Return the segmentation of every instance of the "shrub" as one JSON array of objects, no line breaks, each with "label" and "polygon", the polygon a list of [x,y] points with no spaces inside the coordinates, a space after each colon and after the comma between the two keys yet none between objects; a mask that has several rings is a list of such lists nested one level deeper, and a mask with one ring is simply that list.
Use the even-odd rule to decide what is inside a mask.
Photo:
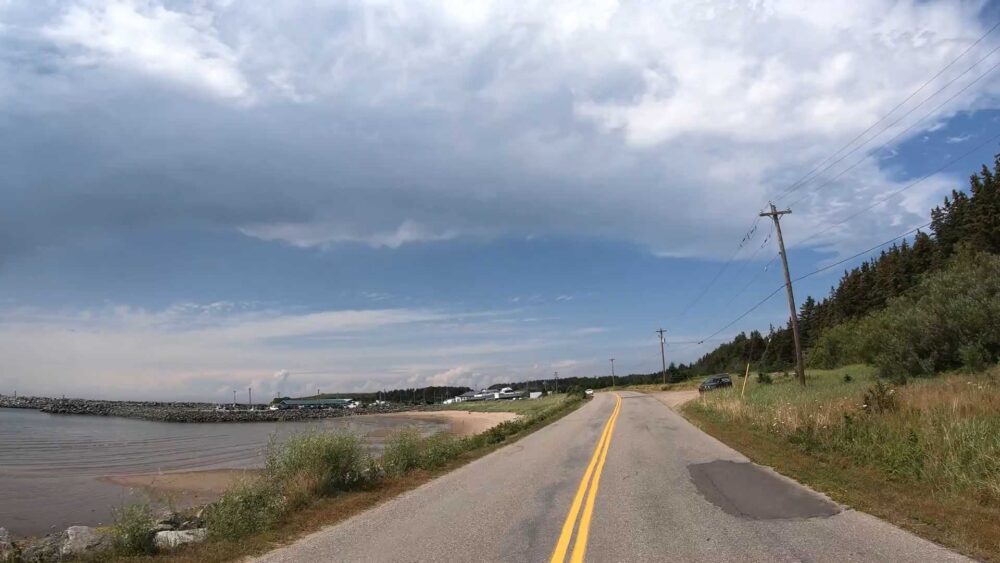
[{"label": "shrub", "polygon": [[895,411],[898,406],[895,395],[895,390],[881,381],[877,381],[874,386],[865,391],[862,401],[862,409],[866,412],[874,414],[880,414]]},{"label": "shrub", "polygon": [[767,373],[763,372],[757,372],[757,382],[761,384],[772,384],[773,380],[771,376]]},{"label": "shrub", "polygon": [[423,450],[420,459],[420,467],[424,469],[435,469],[443,466],[460,455],[464,449],[462,441],[448,434],[443,433],[439,433],[426,438],[422,442]]},{"label": "shrub", "polygon": [[205,512],[205,521],[210,535],[227,539],[237,539],[268,528],[283,516],[288,506],[275,484],[266,480],[242,483],[227,490],[219,500],[208,506]]},{"label": "shrub", "polygon": [[112,535],[115,548],[120,554],[131,555],[150,554],[156,550],[153,542],[154,528],[155,523],[148,505],[142,504],[133,504],[114,511],[114,523],[112,527]]},{"label": "shrub", "polygon": [[366,479],[369,467],[367,450],[360,437],[348,434],[335,434],[310,432],[291,437],[280,446],[269,445],[266,458],[265,476],[277,484],[295,481],[300,486],[311,483],[305,492],[315,495],[323,495],[352,488]]},{"label": "shrub", "polygon": [[388,439],[382,455],[382,466],[386,474],[393,477],[402,475],[419,467],[421,460],[421,436],[416,430],[407,428],[393,433]]},{"label": "shrub", "polygon": [[958,353],[963,369],[968,372],[973,373],[984,371],[992,363],[989,351],[983,345],[978,342],[964,345],[959,348]]},{"label": "shrub", "polygon": [[849,383],[853,381],[852,377],[849,373],[845,373],[843,377],[843,382],[845,383]]}]

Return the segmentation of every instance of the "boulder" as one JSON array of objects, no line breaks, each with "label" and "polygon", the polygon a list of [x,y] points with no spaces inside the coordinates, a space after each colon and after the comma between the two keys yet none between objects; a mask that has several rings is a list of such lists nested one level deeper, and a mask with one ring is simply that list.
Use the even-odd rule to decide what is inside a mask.
[{"label": "boulder", "polygon": [[155,534],[154,539],[154,543],[157,548],[163,550],[172,549],[182,545],[199,542],[203,540],[207,537],[207,529],[203,528],[184,530],[162,531]]},{"label": "boulder", "polygon": [[113,545],[112,537],[108,534],[91,527],[85,526],[70,526],[65,533],[65,538],[61,545],[60,552],[62,556],[80,556],[89,555],[105,551],[111,549]]}]

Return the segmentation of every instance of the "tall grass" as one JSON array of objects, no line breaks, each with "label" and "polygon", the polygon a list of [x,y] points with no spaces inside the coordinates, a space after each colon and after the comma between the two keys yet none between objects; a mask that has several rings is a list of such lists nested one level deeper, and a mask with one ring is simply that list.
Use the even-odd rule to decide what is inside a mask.
[{"label": "tall grass", "polygon": [[[921,379],[899,387],[880,387],[869,368],[854,366],[838,370],[812,372],[809,385],[803,388],[787,380],[750,388],[742,401],[737,388],[708,393],[687,407],[734,425],[744,425],[773,434],[806,453],[848,458],[854,463],[880,470],[890,479],[918,480],[942,491],[968,494],[982,502],[1000,502],[1000,367],[979,375],[954,374],[933,379]],[[853,375],[848,381],[844,373]]]},{"label": "tall grass", "polygon": [[541,424],[576,407],[582,401],[577,397],[563,397],[556,400],[545,401],[517,419],[505,422],[477,435],[461,438],[445,434],[422,437],[414,430],[404,429],[390,436],[380,457],[371,457],[360,438],[345,434],[308,433],[294,436],[280,444],[272,442],[268,447],[265,468],[261,476],[232,488],[206,510],[205,519],[210,535],[216,538],[235,540],[274,527],[291,511],[306,505],[319,498],[347,491],[364,489],[386,479],[398,478],[412,471],[439,469],[472,452],[498,443]]},{"label": "tall grass", "polygon": [[153,553],[155,549],[153,540],[154,534],[154,520],[148,504],[135,504],[127,506],[115,511],[113,524],[111,528],[111,533],[115,550],[119,553],[125,555],[139,555]]}]

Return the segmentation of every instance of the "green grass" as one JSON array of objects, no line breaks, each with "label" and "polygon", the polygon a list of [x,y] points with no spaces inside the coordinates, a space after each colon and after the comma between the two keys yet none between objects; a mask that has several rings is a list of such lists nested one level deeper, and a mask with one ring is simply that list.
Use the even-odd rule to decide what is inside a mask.
[{"label": "green grass", "polygon": [[871,366],[849,366],[841,369],[808,371],[808,385],[803,388],[791,376],[775,375],[773,384],[762,384],[751,374],[744,398],[740,398],[742,378],[735,379],[733,388],[710,392],[684,406],[685,415],[751,457],[814,485],[833,487],[825,492],[979,557],[1000,558],[1000,367],[979,375],[953,374],[912,380],[905,386],[878,386]]},{"label": "green grass", "polygon": [[565,394],[560,393],[545,396],[537,399],[508,400],[498,401],[468,401],[450,405],[444,405],[441,410],[449,410],[479,412],[509,412],[521,415],[531,416],[544,411],[554,405],[558,405],[566,398]]},{"label": "green grass", "polygon": [[114,520],[111,530],[115,550],[122,555],[136,555],[153,553],[155,549],[153,543],[153,535],[154,521],[149,506],[145,504],[136,504],[127,506],[115,511]]}]

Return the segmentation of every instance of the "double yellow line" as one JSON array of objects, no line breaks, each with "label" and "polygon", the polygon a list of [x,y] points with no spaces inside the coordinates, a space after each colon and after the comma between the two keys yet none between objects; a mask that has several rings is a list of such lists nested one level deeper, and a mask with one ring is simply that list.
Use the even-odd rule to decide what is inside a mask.
[{"label": "double yellow line", "polygon": [[570,559],[571,563],[582,563],[585,555],[593,509],[602,473],[616,422],[621,409],[622,398],[616,394],[616,402],[612,413],[607,422],[587,468],[580,483],[550,561],[552,563],[564,563],[576,523],[582,506],[583,510]]}]

